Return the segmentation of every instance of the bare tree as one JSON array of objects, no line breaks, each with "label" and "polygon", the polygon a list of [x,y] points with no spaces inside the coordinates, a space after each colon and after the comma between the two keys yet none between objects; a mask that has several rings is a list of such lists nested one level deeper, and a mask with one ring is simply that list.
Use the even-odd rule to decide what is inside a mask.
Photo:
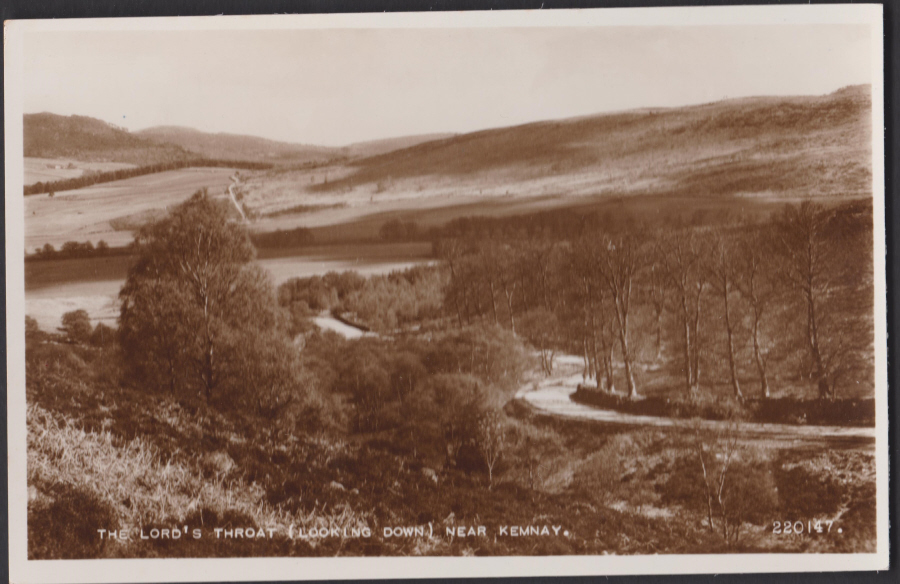
[{"label": "bare tree", "polygon": [[734,460],[738,445],[738,423],[735,419],[722,423],[718,427],[711,435],[706,435],[698,419],[693,424],[693,449],[700,467],[706,505],[708,528],[711,533],[715,530],[714,515],[719,515],[723,539],[729,544],[734,536],[735,527],[729,525],[725,493],[726,483],[729,479],[729,471]]},{"label": "bare tree", "polygon": [[841,315],[851,314],[870,301],[867,291],[870,285],[867,277],[870,253],[870,227],[852,218],[852,214],[839,214],[820,205],[806,201],[798,206],[788,205],[778,222],[778,229],[782,277],[802,301],[805,308],[805,340],[819,397],[834,399],[836,383],[854,366],[853,362],[871,337],[867,326],[861,329],[858,321]]},{"label": "bare tree", "polygon": [[624,366],[628,396],[633,399],[639,396],[634,381],[632,355],[629,345],[629,318],[631,310],[635,278],[642,265],[643,260],[638,242],[633,237],[620,237],[615,239],[607,239],[602,242],[595,257],[595,263],[601,280],[605,285],[610,298],[615,319],[617,333]]},{"label": "bare tree", "polygon": [[760,393],[763,398],[768,398],[770,394],[767,370],[768,352],[761,328],[763,317],[773,298],[775,289],[771,277],[771,266],[767,265],[768,246],[764,245],[769,233],[755,229],[743,237],[739,245],[738,277],[736,285],[740,295],[750,304],[751,333],[753,348],[753,359],[760,381]]},{"label": "bare tree", "polygon": [[730,380],[734,396],[739,399],[744,398],[738,379],[734,344],[735,324],[730,305],[730,301],[734,291],[737,278],[737,272],[735,253],[732,244],[727,240],[725,235],[719,233],[714,235],[711,244],[711,252],[707,263],[710,276],[711,287],[721,298],[723,302],[723,319],[727,335],[727,341],[726,345],[730,376]]},{"label": "bare tree", "polygon": [[675,311],[682,329],[683,363],[686,391],[693,396],[699,391],[701,349],[700,324],[704,291],[707,283],[703,273],[699,241],[693,231],[674,231],[661,242],[657,253],[661,258],[672,289],[672,298],[675,304]]},{"label": "bare tree", "polygon": [[650,305],[653,311],[655,322],[655,361],[658,362],[662,359],[662,319],[665,309],[667,298],[667,293],[668,283],[666,273],[662,266],[658,265],[655,262],[650,264],[647,274],[644,290],[645,303]]},{"label": "bare tree", "polygon": [[492,489],[494,469],[504,451],[506,443],[505,429],[502,415],[498,409],[491,409],[484,412],[479,418],[477,424],[475,442],[488,470],[488,489]]},{"label": "bare tree", "polygon": [[594,377],[598,388],[602,388],[610,393],[615,393],[613,370],[613,347],[609,301],[606,286],[601,280],[597,266],[598,262],[596,242],[582,239],[574,248],[572,267],[579,292],[577,300],[581,307],[583,316],[582,333],[582,346],[585,362],[584,379]]}]

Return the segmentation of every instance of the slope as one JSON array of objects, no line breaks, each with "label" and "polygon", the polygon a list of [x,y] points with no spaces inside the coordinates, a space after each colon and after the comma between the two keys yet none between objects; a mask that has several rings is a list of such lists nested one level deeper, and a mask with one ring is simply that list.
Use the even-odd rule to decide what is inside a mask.
[{"label": "slope", "polygon": [[342,156],[339,149],[319,146],[281,142],[253,136],[225,133],[209,133],[186,127],[174,126],[156,126],[139,131],[135,134],[157,144],[173,144],[208,158],[217,159],[272,162],[277,163],[320,163]]},{"label": "slope", "polygon": [[24,114],[23,125],[24,157],[29,158],[62,158],[88,162],[113,162],[134,164],[139,166],[185,160],[197,157],[178,145],[151,142],[127,131],[97,119],[85,116],[64,116],[50,113]]},{"label": "slope", "polygon": [[388,184],[391,190],[415,190],[415,184],[453,184],[461,193],[475,187],[489,189],[500,185],[508,194],[625,194],[742,195],[786,197],[807,196],[859,196],[871,194],[871,87],[855,85],[824,96],[743,98],[681,108],[636,110],[487,130],[429,142],[356,161],[347,175],[309,189],[318,192],[339,192]]}]

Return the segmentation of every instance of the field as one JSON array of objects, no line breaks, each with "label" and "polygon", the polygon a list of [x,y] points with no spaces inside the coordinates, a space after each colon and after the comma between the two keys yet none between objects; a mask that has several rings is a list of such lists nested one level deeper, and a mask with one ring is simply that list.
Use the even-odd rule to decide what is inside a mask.
[{"label": "field", "polygon": [[24,175],[24,184],[27,185],[39,182],[48,182],[81,176],[87,171],[96,171],[101,172],[126,168],[134,168],[134,164],[111,162],[88,162],[69,159],[54,159],[25,157],[24,162],[25,166]]},{"label": "field", "polygon": [[107,183],[79,190],[55,193],[54,198],[47,195],[25,197],[25,247],[30,253],[48,243],[58,248],[67,241],[90,241],[95,244],[102,239],[112,246],[125,246],[134,239],[130,231],[116,230],[111,223],[151,211],[165,210],[169,206],[182,202],[199,189],[208,188],[211,194],[219,194],[224,191],[234,170],[222,168],[194,168],[149,175]]}]

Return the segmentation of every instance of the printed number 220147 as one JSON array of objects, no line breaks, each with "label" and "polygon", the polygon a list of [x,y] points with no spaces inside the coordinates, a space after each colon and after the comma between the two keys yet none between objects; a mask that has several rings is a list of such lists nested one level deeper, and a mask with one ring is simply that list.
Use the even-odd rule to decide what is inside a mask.
[{"label": "printed number 220147", "polygon": [[799,521],[775,521],[773,525],[773,533],[787,535],[792,534],[815,533],[831,533],[833,524],[833,520],[807,520],[807,522]]}]

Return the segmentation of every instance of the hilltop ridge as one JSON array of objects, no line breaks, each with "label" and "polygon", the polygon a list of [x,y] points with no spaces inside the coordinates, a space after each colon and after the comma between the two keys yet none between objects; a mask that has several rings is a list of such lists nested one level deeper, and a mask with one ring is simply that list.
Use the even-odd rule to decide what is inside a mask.
[{"label": "hilltop ridge", "polygon": [[186,160],[196,156],[179,146],[167,143],[163,144],[153,143],[123,129],[98,119],[79,115],[66,116],[45,112],[34,114],[25,114],[23,120],[24,156],[36,158],[66,158],[94,162],[114,162],[146,165]]},{"label": "hilltop ridge", "polygon": [[350,172],[338,180],[314,186],[315,192],[339,192],[369,188],[389,182],[393,190],[415,189],[420,181],[453,183],[459,191],[486,189],[498,184],[530,194],[662,193],[743,195],[822,196],[871,194],[871,89],[868,85],[847,87],[823,96],[769,97],[740,98],[677,108],[652,108],[530,123],[511,127],[484,130],[433,141],[355,161]]}]

